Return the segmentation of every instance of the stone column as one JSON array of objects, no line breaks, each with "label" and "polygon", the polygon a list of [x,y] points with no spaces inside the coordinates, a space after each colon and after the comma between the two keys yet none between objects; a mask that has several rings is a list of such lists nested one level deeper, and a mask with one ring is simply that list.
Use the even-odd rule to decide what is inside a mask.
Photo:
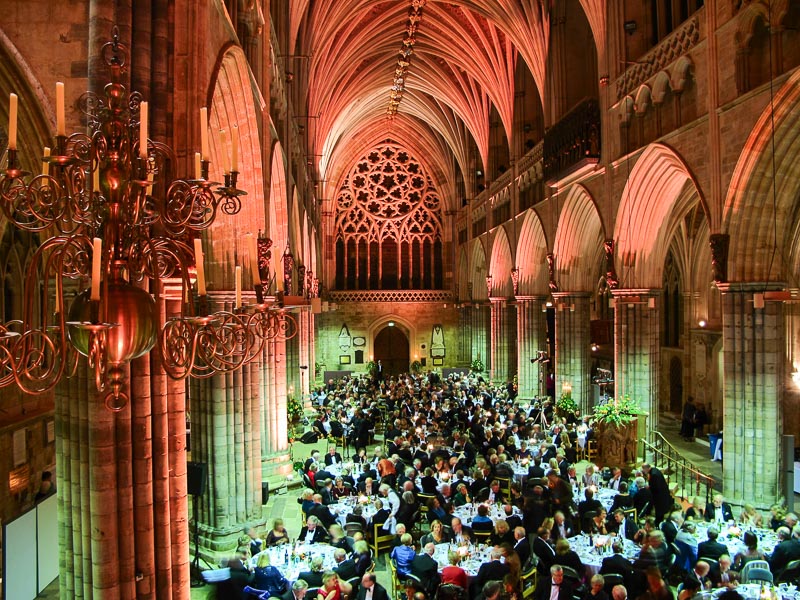
[{"label": "stone column", "polygon": [[480,358],[484,363],[488,374],[491,372],[490,339],[490,308],[487,304],[476,303],[471,309],[472,352],[469,361]]},{"label": "stone column", "polygon": [[573,398],[583,414],[591,411],[590,352],[590,292],[561,292],[553,294],[556,304],[555,327],[556,347],[555,365],[556,383],[555,396],[559,397],[565,384],[571,385]]},{"label": "stone column", "polygon": [[519,398],[528,400],[545,393],[545,379],[547,375],[546,366],[538,362],[532,363],[538,356],[538,351],[547,351],[546,330],[546,312],[541,311],[546,299],[542,296],[517,296],[517,355],[518,390]]},{"label": "stone column", "polygon": [[264,400],[264,408],[262,414],[262,424],[263,438],[261,448],[262,477],[266,478],[279,473],[291,473],[291,463],[288,445],[288,425],[287,402],[286,369],[286,341],[276,340],[268,343],[263,359],[262,368],[265,374],[262,384],[262,396]]},{"label": "stone column", "polygon": [[751,502],[764,509],[777,501],[782,494],[782,473],[781,438],[783,431],[783,415],[782,404],[786,350],[784,306],[782,302],[765,301],[762,308],[756,308],[755,293],[762,294],[768,285],[763,283],[718,284],[722,296],[723,320],[723,416],[725,436],[723,446],[723,488],[727,499],[736,504]]},{"label": "stone column", "polygon": [[516,369],[517,342],[516,337],[516,316],[513,304],[509,305],[506,298],[492,297],[490,301],[490,347],[491,379],[496,382],[503,383],[512,378]]},{"label": "stone column", "polygon": [[627,395],[639,404],[647,414],[647,431],[658,429],[659,413],[660,346],[660,310],[658,309],[660,290],[640,289],[619,289],[611,291],[615,301],[614,341],[615,347],[615,393],[618,398]]}]

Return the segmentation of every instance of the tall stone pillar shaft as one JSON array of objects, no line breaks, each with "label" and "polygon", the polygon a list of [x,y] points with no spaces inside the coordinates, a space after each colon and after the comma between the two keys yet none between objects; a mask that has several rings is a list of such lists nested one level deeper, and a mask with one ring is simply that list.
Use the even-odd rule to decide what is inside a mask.
[{"label": "tall stone pillar shaft", "polygon": [[556,304],[555,326],[556,348],[555,364],[556,382],[555,394],[558,398],[565,385],[571,386],[573,398],[583,414],[591,410],[590,358],[590,294],[586,292],[561,292],[553,294]]},{"label": "tall stone pillar shaft", "polygon": [[647,431],[658,429],[659,413],[660,345],[660,314],[658,298],[661,290],[639,289],[619,289],[612,292],[615,302],[614,340],[615,348],[615,393],[618,398],[627,395],[647,413]]},{"label": "tall stone pillar shaft", "polygon": [[516,313],[513,305],[509,305],[506,298],[491,298],[490,311],[490,326],[491,380],[498,382],[506,382],[512,378],[516,369],[517,344],[516,335]]},{"label": "tall stone pillar shaft", "polygon": [[264,400],[264,409],[262,415],[263,438],[261,447],[262,457],[262,474],[264,478],[274,474],[291,472],[291,468],[288,444],[288,424],[287,401],[286,368],[286,341],[276,340],[267,344],[263,365],[265,376],[262,386],[262,396]]},{"label": "tall stone pillar shaft", "polygon": [[784,305],[780,302],[766,301],[762,308],[754,308],[754,293],[763,293],[767,284],[718,284],[722,298],[723,326],[723,368],[724,372],[723,411],[724,426],[723,461],[723,489],[728,500],[738,504],[749,502],[765,508],[777,501],[782,494],[782,472],[781,438],[783,431],[783,410],[782,403],[786,350]]},{"label": "tall stone pillar shaft", "polygon": [[545,394],[545,390],[547,371],[546,366],[538,362],[530,362],[538,358],[538,351],[547,351],[546,328],[546,312],[541,311],[545,300],[544,296],[517,296],[517,352],[518,394],[521,399],[531,399],[536,396]]},{"label": "tall stone pillar shaft", "polygon": [[478,303],[470,309],[471,313],[472,353],[471,352],[470,362],[479,357],[484,363],[489,373],[491,368],[490,338],[491,334],[490,315],[490,306]]}]

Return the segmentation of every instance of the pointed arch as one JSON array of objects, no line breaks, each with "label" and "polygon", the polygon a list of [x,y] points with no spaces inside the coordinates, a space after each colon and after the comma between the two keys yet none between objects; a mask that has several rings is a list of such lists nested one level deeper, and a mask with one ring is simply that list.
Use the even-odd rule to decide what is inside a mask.
[{"label": "pointed arch", "polygon": [[[731,235],[728,265],[729,281],[764,281],[786,276],[786,265],[782,264],[783,249],[790,244],[800,191],[800,179],[796,175],[796,166],[800,157],[800,129],[796,126],[800,115],[800,71],[796,71],[776,93],[774,99],[774,136],[773,131],[773,116],[768,108],[755,125],[744,146],[732,177],[725,203],[722,229]],[[773,184],[775,197],[775,210],[773,210]],[[776,244],[780,251],[772,255]],[[778,231],[779,239],[775,240],[774,231]],[[773,165],[773,142],[775,152]]]},{"label": "pointed arch", "polygon": [[488,299],[488,293],[485,279],[488,272],[488,268],[486,252],[482,239],[478,239],[473,242],[470,276],[470,282],[472,286],[471,299],[475,301],[484,301]]},{"label": "pointed arch", "polygon": [[513,286],[511,278],[511,271],[513,264],[511,253],[511,248],[508,236],[504,228],[499,227],[493,241],[488,273],[492,275],[492,285],[491,295],[495,297],[509,297],[513,295]]},{"label": "pointed arch", "polygon": [[469,300],[468,285],[470,281],[469,259],[465,246],[462,246],[459,254],[458,275],[458,281],[459,283],[457,300],[464,301]]},{"label": "pointed arch", "polygon": [[273,243],[273,256],[280,257],[289,242],[289,212],[287,198],[285,162],[285,156],[280,142],[275,142],[272,152],[272,158],[270,184],[269,213],[269,236]]},{"label": "pointed arch", "polygon": [[662,284],[662,274],[667,251],[673,235],[681,220],[699,201],[708,220],[709,211],[695,179],[682,159],[673,149],[663,144],[652,144],[645,149],[634,166],[626,183],[620,203],[613,236],[617,244],[617,270],[620,275],[622,286],[632,288],[660,288]]},{"label": "pointed arch", "polygon": [[594,289],[603,252],[604,230],[600,216],[592,196],[582,185],[575,184],[568,189],[565,195],[564,205],[559,217],[554,244],[554,252],[556,264],[556,278],[561,290],[573,292],[583,291],[588,292]]},{"label": "pointed arch", "polygon": [[519,294],[526,295],[547,294],[548,272],[546,259],[547,249],[547,240],[540,217],[533,209],[529,209],[525,214],[516,251],[516,266],[519,270]]}]

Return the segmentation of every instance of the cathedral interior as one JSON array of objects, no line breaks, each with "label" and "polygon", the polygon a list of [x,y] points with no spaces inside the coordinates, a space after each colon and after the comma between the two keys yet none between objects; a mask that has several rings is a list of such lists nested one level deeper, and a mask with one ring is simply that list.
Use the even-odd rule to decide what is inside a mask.
[{"label": "cathedral interior", "polygon": [[[327,380],[381,366],[386,375],[474,370],[499,385],[514,384],[522,400],[568,391],[586,413],[609,391],[598,384],[607,374],[616,396],[634,399],[646,416],[639,434],[646,438],[680,413],[689,396],[706,408],[711,432],[725,431],[721,487],[729,502],[766,508],[782,500],[800,420],[800,5],[790,0],[138,0],[6,0],[0,21],[0,451],[0,520],[7,524],[31,508],[43,471],[52,471],[57,486],[60,597],[189,598],[192,535],[189,514],[199,523],[202,546],[210,553],[225,551],[247,523],[262,522],[262,485],[291,473],[289,410]],[[193,507],[187,488],[187,459],[208,468],[208,490]]]}]

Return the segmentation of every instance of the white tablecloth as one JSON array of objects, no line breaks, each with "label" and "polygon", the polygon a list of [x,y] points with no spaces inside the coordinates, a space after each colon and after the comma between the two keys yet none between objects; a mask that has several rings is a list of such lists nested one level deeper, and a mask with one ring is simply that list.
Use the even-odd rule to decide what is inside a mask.
[{"label": "white tablecloth", "polygon": [[[613,555],[610,546],[612,541],[617,538],[614,536],[604,536],[598,535],[590,537],[584,533],[568,539],[571,549],[577,553],[587,570],[587,575],[590,576],[599,572],[603,559]],[[638,557],[640,549],[635,543],[626,539],[624,540],[623,551],[625,557],[632,561]]]},{"label": "white tablecloth", "polygon": [[[468,554],[460,561],[459,566],[465,570],[470,577],[476,576],[482,564],[490,560],[490,548],[480,545],[474,545],[470,544],[467,548]],[[454,544],[437,544],[433,557],[437,561],[440,571],[450,564],[448,558],[448,554],[450,550],[456,550],[459,548]]]},{"label": "white tablecloth", "polygon": [[[463,524],[471,527],[472,520],[477,514],[477,506],[472,504],[468,504],[454,508],[453,516],[460,518]],[[505,511],[502,508],[502,506],[494,505],[487,505],[489,508],[489,512],[487,516],[493,521],[493,523],[500,519],[506,519]],[[520,510],[514,505],[512,514],[517,515],[521,515]]]},{"label": "white tablecloth", "polygon": [[312,544],[308,545],[302,544],[294,548],[287,544],[279,546],[269,547],[252,557],[251,564],[255,566],[260,555],[265,553],[269,555],[271,565],[276,567],[290,582],[296,581],[300,572],[309,571],[312,559],[317,556],[322,556],[324,560],[323,565],[325,571],[333,569],[336,565],[333,555],[335,548],[327,544]]}]

